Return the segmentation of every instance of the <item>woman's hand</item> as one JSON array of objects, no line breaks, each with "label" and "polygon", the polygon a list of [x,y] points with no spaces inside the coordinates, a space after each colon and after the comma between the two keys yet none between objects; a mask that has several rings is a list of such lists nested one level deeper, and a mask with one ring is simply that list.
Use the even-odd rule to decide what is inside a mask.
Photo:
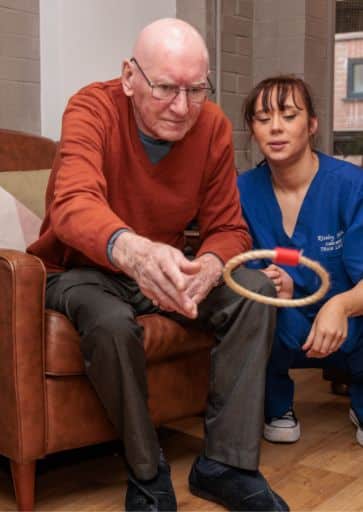
[{"label": "woman's hand", "polygon": [[270,264],[270,265],[261,271],[273,281],[277,294],[277,298],[289,299],[293,297],[294,286],[293,281],[289,274],[286,271],[274,264]]},{"label": "woman's hand", "polygon": [[338,350],[347,337],[348,329],[348,314],[345,310],[342,299],[337,295],[324,304],[315,318],[313,325],[306,341],[302,348],[306,352],[306,356],[312,358],[323,358]]}]

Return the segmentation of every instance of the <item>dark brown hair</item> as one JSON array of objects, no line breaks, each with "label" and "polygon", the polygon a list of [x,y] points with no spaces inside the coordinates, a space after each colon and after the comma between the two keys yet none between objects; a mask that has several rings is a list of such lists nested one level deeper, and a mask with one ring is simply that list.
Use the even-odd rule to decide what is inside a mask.
[{"label": "dark brown hair", "polygon": [[271,100],[273,90],[277,90],[277,101],[278,107],[282,112],[285,108],[286,99],[290,92],[292,93],[293,102],[300,111],[302,107],[297,104],[294,92],[299,91],[304,105],[307,111],[309,120],[312,118],[317,117],[313,103],[311,90],[307,83],[303,80],[293,75],[280,75],[267,78],[258,83],[251,91],[244,102],[243,110],[243,114],[245,125],[252,131],[252,125],[255,113],[256,101],[262,92],[262,107],[264,112],[268,112],[272,109]]}]

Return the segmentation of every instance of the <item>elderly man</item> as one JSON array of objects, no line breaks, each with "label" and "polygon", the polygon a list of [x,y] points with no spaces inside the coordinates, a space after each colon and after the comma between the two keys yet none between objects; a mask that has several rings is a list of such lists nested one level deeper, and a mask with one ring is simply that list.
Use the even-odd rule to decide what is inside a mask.
[{"label": "elderly man", "polygon": [[[206,499],[218,502],[232,510],[289,510],[284,501],[272,491],[258,469],[260,439],[263,419],[264,377],[274,326],[274,309],[240,298],[221,283],[222,266],[226,260],[250,247],[250,238],[241,214],[236,187],[230,124],[217,106],[206,99],[210,89],[208,55],[204,41],[196,30],[181,20],[163,19],[146,26],[137,39],[132,58],[123,63],[122,79],[88,85],[72,97],[65,111],[61,141],[48,188],[46,216],[39,239],[28,250],[42,258],[48,270],[47,306],[66,314],[81,334],[81,347],[88,376],[125,446],[125,455],[130,470],[126,498],[126,510],[176,510],[177,506],[168,466],[159,447],[157,436],[148,413],[144,354],[141,330],[134,316],[157,311],[185,323],[192,322],[213,332],[217,341],[212,356],[210,391],[205,423],[205,452],[194,462],[189,479],[191,492]],[[202,243],[196,258],[191,262],[182,254],[183,232],[193,218],[198,220]],[[236,272],[235,279],[263,293],[273,294],[271,282],[260,272],[244,269]]]}]

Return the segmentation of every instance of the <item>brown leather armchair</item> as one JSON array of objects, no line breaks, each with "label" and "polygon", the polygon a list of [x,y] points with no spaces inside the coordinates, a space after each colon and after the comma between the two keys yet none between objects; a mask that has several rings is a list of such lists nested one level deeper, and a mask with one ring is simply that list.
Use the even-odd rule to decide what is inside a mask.
[{"label": "brown leather armchair", "polygon": [[[33,510],[34,502],[36,460],[52,453],[107,441],[117,437],[105,414],[104,410],[85,375],[83,362],[79,347],[79,336],[69,321],[60,313],[45,309],[44,302],[46,273],[42,262],[34,256],[14,250],[0,249],[0,453],[10,459],[18,510]],[[175,419],[201,413],[204,409],[208,389],[209,351],[213,341],[207,335],[195,330],[187,330],[170,320],[157,315],[147,315],[138,318],[138,322],[144,327],[150,412],[156,426]],[[56,144],[48,139],[8,131],[0,130],[0,171],[50,168]]]}]

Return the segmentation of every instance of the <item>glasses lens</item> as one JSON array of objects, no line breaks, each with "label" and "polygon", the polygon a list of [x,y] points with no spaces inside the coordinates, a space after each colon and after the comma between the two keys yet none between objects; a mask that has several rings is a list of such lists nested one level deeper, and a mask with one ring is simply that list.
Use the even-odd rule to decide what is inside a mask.
[{"label": "glasses lens", "polygon": [[191,101],[195,103],[201,103],[205,100],[208,93],[209,89],[205,88],[199,88],[192,88],[188,89],[188,95]]},{"label": "glasses lens", "polygon": [[174,85],[165,84],[161,84],[159,85],[154,85],[152,89],[153,95],[154,98],[163,100],[167,100],[171,99],[176,96],[179,92],[179,87]]},{"label": "glasses lens", "polygon": [[206,99],[207,95],[211,92],[211,88],[201,87],[195,87],[183,89],[176,85],[164,84],[157,85],[152,85],[152,94],[155,99],[164,100],[171,100],[175,98],[180,92],[185,90],[187,94],[187,98],[194,103],[202,103]]}]

